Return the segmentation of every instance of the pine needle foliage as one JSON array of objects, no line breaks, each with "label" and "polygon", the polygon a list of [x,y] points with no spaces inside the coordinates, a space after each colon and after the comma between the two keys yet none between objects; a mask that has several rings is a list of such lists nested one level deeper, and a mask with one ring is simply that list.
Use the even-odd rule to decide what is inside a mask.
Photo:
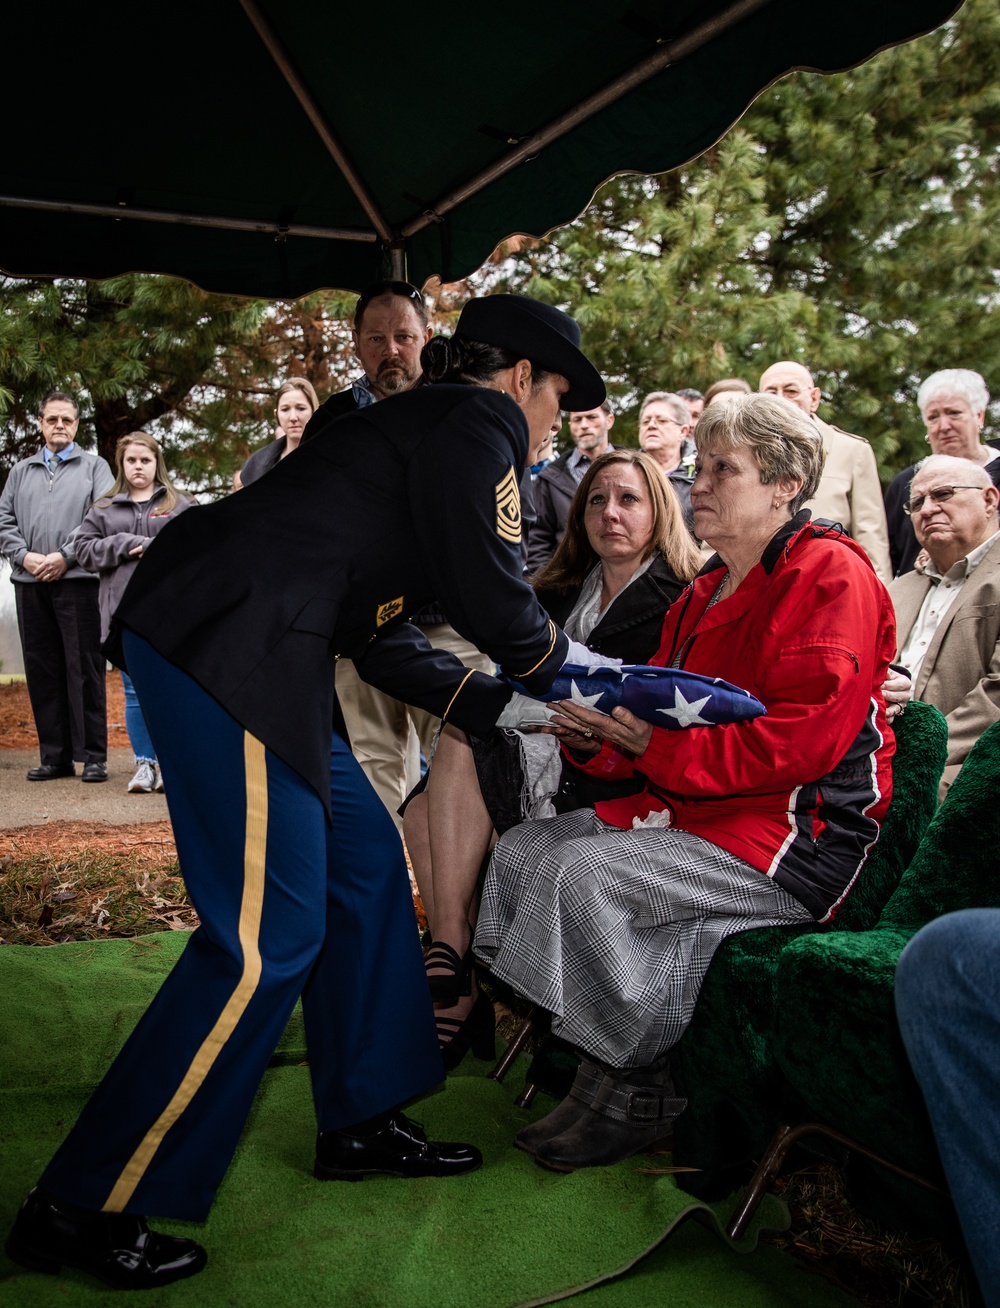
[{"label": "pine needle foliage", "polygon": [[[886,480],[927,450],[914,400],[920,380],[937,368],[959,366],[980,370],[1000,390],[996,362],[1000,354],[1000,10],[992,0],[969,0],[950,22],[923,38],[881,54],[856,70],[830,77],[800,72],[783,79],[760,97],[728,136],[694,162],[657,178],[623,176],[604,186],[578,221],[542,241],[517,240],[499,251],[492,269],[472,284],[526,292],[567,308],[582,321],[586,346],[607,377],[620,408],[631,409],[648,390],[707,386],[722,376],[741,375],[755,388],[762,369],[778,359],[795,358],[811,367],[825,395],[820,415],[872,440]],[[620,421],[616,437],[635,437],[634,422]]]}]

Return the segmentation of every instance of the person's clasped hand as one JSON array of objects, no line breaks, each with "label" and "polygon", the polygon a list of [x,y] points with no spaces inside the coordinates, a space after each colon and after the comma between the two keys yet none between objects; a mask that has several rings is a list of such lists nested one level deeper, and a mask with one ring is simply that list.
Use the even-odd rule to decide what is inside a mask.
[{"label": "person's clasped hand", "polygon": [[883,684],[882,689],[886,705],[886,719],[890,722],[903,713],[905,706],[910,700],[912,696],[912,680],[906,672],[899,668],[890,666],[887,677]]},{"label": "person's clasped hand", "polygon": [[605,740],[636,756],[642,755],[649,743],[653,730],[652,724],[643,721],[622,706],[615,708],[610,716],[570,700],[559,701],[549,730],[571,749],[579,753],[596,754]]},{"label": "person's clasped hand", "polygon": [[58,550],[48,554],[42,555],[36,552],[30,552],[25,555],[22,561],[22,566],[39,581],[48,582],[60,579],[67,572],[67,563],[65,558]]}]

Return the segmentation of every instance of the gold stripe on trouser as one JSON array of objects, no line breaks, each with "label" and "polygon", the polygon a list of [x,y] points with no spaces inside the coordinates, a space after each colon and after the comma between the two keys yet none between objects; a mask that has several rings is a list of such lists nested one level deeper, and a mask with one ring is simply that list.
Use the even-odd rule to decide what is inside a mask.
[{"label": "gold stripe on trouser", "polygon": [[263,744],[245,732],[244,745],[247,808],[244,861],[244,882],[238,929],[243,958],[243,972],[236,987],[218,1019],[193,1058],[176,1092],[160,1116],[146,1134],[119,1177],[103,1207],[104,1212],[122,1212],[148,1168],[165,1136],[181,1116],[204,1081],[222,1049],[242,1017],[259,983],[262,966],[259,948],[259,936],[264,888],[268,808],[265,751]]}]

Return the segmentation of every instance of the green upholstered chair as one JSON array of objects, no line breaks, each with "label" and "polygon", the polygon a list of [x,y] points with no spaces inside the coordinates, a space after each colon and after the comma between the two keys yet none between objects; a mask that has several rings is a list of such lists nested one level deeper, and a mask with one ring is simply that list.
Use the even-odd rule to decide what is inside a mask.
[{"label": "green upholstered chair", "polygon": [[[700,1170],[677,1177],[681,1186],[703,1197],[716,1198],[730,1192],[765,1149],[779,1122],[796,1118],[801,1108],[774,1060],[774,1037],[779,1014],[775,983],[781,958],[793,944],[826,940],[831,928],[816,925],[757,929],[731,937],[717,951],[705,979],[692,1022],[671,1056],[675,1085],[690,1103],[674,1127],[674,1162]],[[875,846],[833,925],[838,935],[854,936],[873,927],[916,851],[937,807],[937,790],[946,759],[947,729],[943,716],[930,705],[913,702],[896,722],[896,752],[893,762],[894,796]]]},{"label": "green upholstered chair", "polygon": [[[935,1183],[941,1179],[937,1153],[920,1090],[910,1068],[898,1029],[893,998],[895,969],[903,947],[922,926],[939,915],[968,907],[1000,907],[1000,723],[990,726],[973,749],[873,930],[858,933],[835,932],[794,940],[779,958],[775,986],[776,1027],[771,1050],[788,1088],[785,1101],[797,1103],[797,1113],[785,1120],[830,1129],[886,1163]],[[853,1197],[863,1208],[904,1226],[940,1221],[947,1208],[890,1171],[851,1159]],[[782,1159],[772,1151],[770,1174],[775,1175]]]}]

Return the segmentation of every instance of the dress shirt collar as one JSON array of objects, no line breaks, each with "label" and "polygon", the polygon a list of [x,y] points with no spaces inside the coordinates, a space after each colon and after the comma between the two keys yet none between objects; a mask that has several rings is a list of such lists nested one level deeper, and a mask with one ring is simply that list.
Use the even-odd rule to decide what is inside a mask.
[{"label": "dress shirt collar", "polygon": [[581,482],[592,461],[575,446],[567,458],[566,469],[577,483]]},{"label": "dress shirt collar", "polygon": [[933,560],[929,560],[925,567],[925,575],[936,585],[946,579],[954,583],[959,583],[965,580],[982,560],[1000,535],[1000,532],[996,532],[979,546],[974,549],[964,558],[959,560],[945,573],[941,573],[934,564]]},{"label": "dress shirt collar", "polygon": [[377,402],[378,398],[371,388],[367,376],[363,375],[352,383],[352,395],[359,408],[367,407]]},{"label": "dress shirt collar", "polygon": [[61,462],[75,455],[76,451],[75,442],[72,442],[59,452],[53,452],[49,450],[48,446],[43,444],[42,449],[42,453],[43,459],[47,467],[50,467],[54,461],[56,465]]}]

